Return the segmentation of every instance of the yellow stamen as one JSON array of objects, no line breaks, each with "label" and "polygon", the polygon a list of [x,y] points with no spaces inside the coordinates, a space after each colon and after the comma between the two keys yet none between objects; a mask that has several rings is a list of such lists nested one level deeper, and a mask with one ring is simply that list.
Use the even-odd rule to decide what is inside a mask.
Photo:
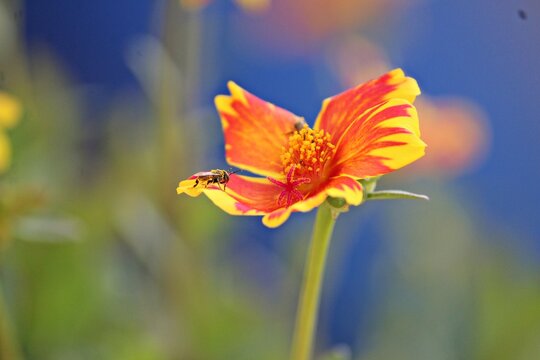
[{"label": "yellow stamen", "polygon": [[320,175],[328,159],[332,157],[335,151],[335,145],[331,143],[331,135],[323,130],[313,130],[306,125],[300,131],[296,131],[289,137],[288,148],[283,150],[281,158],[284,174],[288,173],[292,165],[296,167],[296,176],[312,178]]}]

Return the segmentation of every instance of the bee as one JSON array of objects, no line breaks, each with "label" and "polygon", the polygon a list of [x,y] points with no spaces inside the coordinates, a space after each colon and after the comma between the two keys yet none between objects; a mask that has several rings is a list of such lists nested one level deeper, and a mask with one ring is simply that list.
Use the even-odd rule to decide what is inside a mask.
[{"label": "bee", "polygon": [[230,175],[238,172],[239,170],[233,172],[229,172],[225,170],[218,169],[214,169],[207,172],[201,172],[194,174],[191,178],[195,177],[195,182],[193,187],[203,186],[201,187],[206,188],[212,184],[216,184],[221,189],[221,185],[223,185],[223,191],[226,191],[226,186],[230,179]]},{"label": "bee", "polygon": [[[226,191],[226,186],[230,179],[230,175],[234,174],[240,171],[240,170],[230,172],[225,170],[218,169],[214,169],[209,171],[195,173],[187,179],[180,182],[176,192],[179,194],[184,193],[194,197],[200,195],[203,191],[211,185],[217,185],[220,190]],[[223,185],[223,188],[220,186]]]},{"label": "bee", "polygon": [[303,129],[306,124],[307,126],[306,120],[305,122],[304,118],[299,118],[298,121],[295,122],[294,125],[295,130],[299,132],[299,131]]},{"label": "bee", "polygon": [[294,129],[286,133],[284,134],[288,136],[295,134],[293,133],[297,132],[300,132],[307,124],[304,118],[297,118],[297,120],[293,125]]}]

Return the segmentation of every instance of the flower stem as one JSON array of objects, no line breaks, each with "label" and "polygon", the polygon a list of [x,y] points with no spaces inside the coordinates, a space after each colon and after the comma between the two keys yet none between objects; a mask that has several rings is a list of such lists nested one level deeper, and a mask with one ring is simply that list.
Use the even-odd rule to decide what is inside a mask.
[{"label": "flower stem", "polygon": [[313,230],[312,239],[306,261],[304,272],[303,283],[298,305],[295,329],[293,337],[291,355],[290,360],[309,360],[311,357],[316,326],[321,289],[326,259],[332,234],[337,216],[330,205],[325,202],[319,207]]}]

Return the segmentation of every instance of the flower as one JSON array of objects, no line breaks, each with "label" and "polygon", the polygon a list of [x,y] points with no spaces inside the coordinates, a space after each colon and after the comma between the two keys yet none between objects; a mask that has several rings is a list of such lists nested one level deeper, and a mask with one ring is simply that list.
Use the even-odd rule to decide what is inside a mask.
[{"label": "flower", "polygon": [[232,215],[263,215],[263,223],[269,227],[276,227],[284,223],[292,212],[307,212],[322,204],[328,196],[342,198],[350,205],[360,205],[363,200],[363,188],[357,180],[375,177],[391,172],[408,164],[423,156],[425,144],[420,138],[417,113],[412,103],[420,92],[415,80],[405,76],[401,69],[396,69],[378,78],[325,100],[313,128],[309,128],[302,118],[256,97],[232,82],[228,84],[231,96],[219,95],[215,101],[222,123],[225,139],[226,160],[231,165],[265,177],[230,175],[226,191],[221,191],[217,186],[211,185],[202,190],[219,208]]},{"label": "flower", "polygon": [[418,175],[429,175],[444,178],[452,178],[463,174],[479,165],[488,153],[490,140],[490,132],[489,123],[483,110],[475,103],[467,99],[447,97],[433,98],[423,98],[417,104],[417,108],[423,119],[423,138],[431,144],[429,153],[422,159],[409,168],[409,172]]},{"label": "flower", "polygon": [[350,34],[359,32],[363,33],[370,29],[380,29],[380,25],[385,26],[393,15],[403,13],[410,5],[411,1],[391,0],[334,0],[330,2],[326,0],[272,0],[269,9],[256,17],[238,18],[235,24],[242,33],[242,38],[248,40],[253,50],[263,52],[266,56],[277,57],[287,57],[308,56],[315,51],[324,50],[327,44],[332,50],[337,41]]},{"label": "flower", "polygon": [[377,44],[365,37],[355,34],[342,38],[328,53],[329,67],[334,70],[338,80],[345,86],[353,86],[377,76],[391,69],[390,61],[384,50]]},{"label": "flower", "polygon": [[0,172],[3,172],[9,168],[11,160],[11,145],[8,138],[5,133],[4,129],[10,128],[16,125],[21,115],[22,110],[19,102],[9,95],[0,91]]}]

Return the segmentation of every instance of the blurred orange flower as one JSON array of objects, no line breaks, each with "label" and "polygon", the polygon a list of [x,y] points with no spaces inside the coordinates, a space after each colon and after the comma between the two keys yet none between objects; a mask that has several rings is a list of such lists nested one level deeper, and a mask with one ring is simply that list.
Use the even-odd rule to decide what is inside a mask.
[{"label": "blurred orange flower", "polygon": [[326,99],[312,129],[307,126],[302,118],[272,104],[264,101],[244,90],[233,82],[229,82],[230,96],[221,95],[216,98],[216,105],[221,118],[225,139],[226,160],[229,164],[265,177],[261,178],[231,175],[227,184],[227,191],[222,191],[219,186],[207,183],[202,191],[219,207],[232,215],[261,215],[266,226],[277,227],[287,220],[291,213],[296,211],[307,212],[322,204],[328,196],[343,198],[350,205],[359,205],[363,200],[363,188],[357,180],[382,175],[400,168],[416,160],[424,155],[425,144],[420,138],[417,113],[412,103],[420,92],[415,80],[405,76],[401,69],[396,69],[380,77],[330,98]]},{"label": "blurred orange flower", "polygon": [[486,118],[482,110],[474,104],[463,99],[456,99],[444,98],[436,100],[423,98],[418,101],[416,105],[418,110],[422,117],[422,125],[423,137],[430,145],[430,152],[410,169],[416,175],[422,174],[441,175],[446,177],[457,176],[478,164],[484,157],[487,152],[490,132]]},{"label": "blurred orange flower", "polygon": [[251,19],[243,19],[237,23],[240,31],[246,34],[251,40],[254,45],[264,44],[263,51],[271,51],[273,55],[277,54],[288,57],[302,54],[328,40],[334,40],[342,38],[344,34],[363,29],[373,25],[393,23],[391,17],[406,6],[410,6],[413,1],[393,0],[336,0],[332,1],[320,0],[272,0],[272,6],[259,17]]},{"label": "blurred orange flower", "polygon": [[343,38],[333,47],[329,49],[327,58],[330,66],[337,72],[337,75],[345,86],[350,86],[370,79],[390,69],[390,63],[384,51],[376,44],[362,36],[355,35]]},{"label": "blurred orange flower", "polygon": [[0,92],[0,172],[3,172],[9,168],[11,160],[11,145],[7,136],[4,130],[15,126],[21,115],[22,110],[20,104],[16,99],[4,92]]}]

